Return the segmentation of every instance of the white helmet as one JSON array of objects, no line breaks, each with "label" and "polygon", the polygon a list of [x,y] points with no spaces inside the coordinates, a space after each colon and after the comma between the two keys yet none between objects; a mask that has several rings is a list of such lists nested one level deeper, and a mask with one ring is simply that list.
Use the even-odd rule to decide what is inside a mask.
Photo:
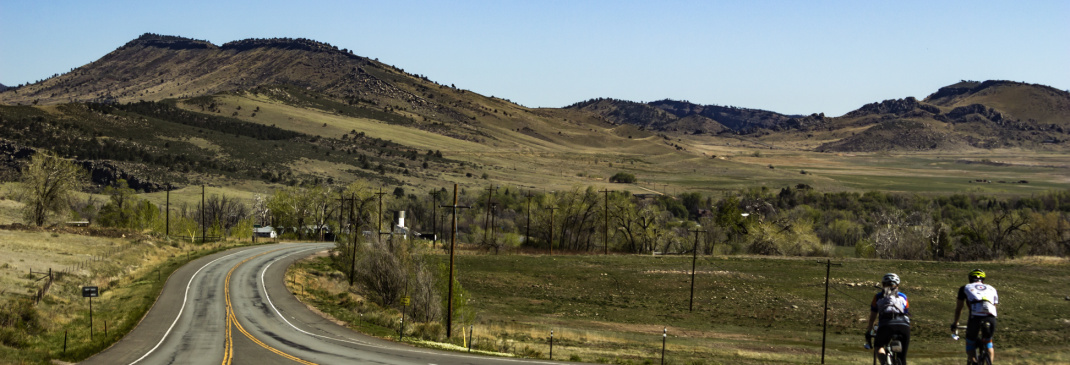
[{"label": "white helmet", "polygon": [[894,273],[888,273],[886,274],[885,274],[882,280],[882,284],[886,286],[889,285],[899,285],[900,281],[900,279],[898,275]]}]

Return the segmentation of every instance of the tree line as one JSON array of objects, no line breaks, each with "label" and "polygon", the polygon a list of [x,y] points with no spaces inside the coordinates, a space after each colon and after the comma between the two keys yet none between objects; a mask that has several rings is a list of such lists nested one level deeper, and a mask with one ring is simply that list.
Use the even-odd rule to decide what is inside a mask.
[{"label": "tree line", "polygon": [[[547,192],[495,186],[474,190],[461,189],[457,200],[469,208],[457,211],[457,241],[491,252],[518,251],[550,252],[687,253],[697,248],[704,253],[825,256],[852,250],[858,257],[936,260],[984,260],[1036,255],[1066,256],[1070,251],[1070,190],[1055,190],[1029,196],[1003,197],[971,193],[934,196],[885,192],[820,192],[802,184],[777,190],[764,187],[711,196],[695,192],[650,196],[578,186],[567,190]],[[233,197],[212,194],[203,205],[173,207],[172,228],[192,234],[184,220],[209,222],[204,229],[217,236],[250,234],[254,224],[283,228],[283,233],[299,239],[323,239],[325,234],[390,230],[395,212],[406,211],[408,228],[446,240],[454,233],[447,229],[451,211],[440,206],[451,198],[445,188],[414,194],[400,186],[376,191],[368,181],[360,180],[345,185],[324,182],[282,187],[269,194],[256,194],[251,206]],[[166,230],[162,208],[140,198],[123,181],[104,190],[108,201],[77,200],[72,193],[83,187],[84,171],[52,153],[38,153],[23,172],[21,197],[25,204],[24,218],[28,223],[42,225],[51,220],[89,219],[106,226],[158,231]]]}]

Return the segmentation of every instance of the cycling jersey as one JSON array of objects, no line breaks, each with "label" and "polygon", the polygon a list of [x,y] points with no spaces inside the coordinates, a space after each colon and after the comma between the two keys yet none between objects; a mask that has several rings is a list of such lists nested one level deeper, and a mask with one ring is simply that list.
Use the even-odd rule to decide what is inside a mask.
[{"label": "cycling jersey", "polygon": [[881,327],[888,325],[905,325],[909,326],[910,322],[909,315],[909,302],[906,294],[898,291],[896,296],[892,298],[885,298],[884,291],[876,293],[871,303],[871,312],[877,313],[879,319],[878,326]]},{"label": "cycling jersey", "polygon": [[997,316],[996,305],[999,303],[996,289],[990,285],[980,282],[967,284],[960,288],[958,295],[958,300],[964,300],[970,311],[970,317],[974,317]]}]

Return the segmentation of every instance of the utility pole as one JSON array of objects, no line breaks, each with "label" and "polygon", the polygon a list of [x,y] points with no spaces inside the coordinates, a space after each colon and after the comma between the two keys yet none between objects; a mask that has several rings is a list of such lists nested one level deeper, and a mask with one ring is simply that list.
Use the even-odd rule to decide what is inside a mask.
[{"label": "utility pole", "polygon": [[609,204],[608,193],[611,192],[607,189],[605,189],[601,192],[603,192],[605,197],[605,203],[604,226],[604,254],[608,256],[608,221],[609,217],[608,202]]},{"label": "utility pole", "polygon": [[201,216],[201,220],[202,240],[201,242],[202,244],[206,242],[206,229],[205,218],[206,220],[205,213],[205,186],[206,185],[202,184],[202,193]]},{"label": "utility pole", "polygon": [[169,204],[170,198],[169,200],[171,186],[168,182],[166,192],[166,198],[165,221],[165,236],[169,238],[169,230],[170,226],[169,221],[169,215],[170,211]]},{"label": "utility pole", "polygon": [[493,193],[495,189],[492,185],[487,188],[488,193],[487,200],[487,205],[485,218],[484,231],[484,238],[483,243],[487,244],[488,240],[488,236],[489,224],[491,217],[491,202],[493,197]]},{"label": "utility pole", "polygon": [[553,243],[554,235],[553,231],[554,219],[554,211],[559,208],[553,207],[543,208],[550,210],[549,233],[549,253],[551,257],[553,253]]},{"label": "utility pole", "polygon": [[433,224],[433,249],[437,248],[437,216],[438,198],[442,191],[440,190],[434,190],[430,193],[433,198],[433,214],[432,218]]},{"label": "utility pole", "polygon": [[343,221],[345,213],[346,201],[343,190],[339,191],[340,198],[338,199],[340,203],[338,217],[337,221],[338,231],[335,237],[335,241],[338,241],[339,237],[343,230]]},{"label": "utility pole", "polygon": [[[826,342],[827,328],[828,306],[829,282],[831,266],[842,266],[842,263],[831,263],[831,259],[826,259],[826,269],[825,292],[825,297],[823,323],[822,345],[821,362],[823,365],[825,362],[825,354]],[[818,263],[822,263],[819,260]]]},{"label": "utility pole", "polygon": [[378,193],[374,193],[378,196],[378,221],[377,234],[377,238],[381,238],[383,232],[381,228],[382,222],[382,201],[383,197],[386,193],[383,192],[381,186]]},{"label": "utility pole", "polygon": [[496,217],[497,203],[492,203],[491,208],[492,213],[491,216],[491,223],[490,228],[491,232],[490,237],[493,241],[491,242],[495,242],[497,239],[495,235],[496,227]]},{"label": "utility pole", "polygon": [[695,238],[693,250],[693,263],[691,277],[691,289],[689,307],[689,312],[694,310],[693,309],[694,290],[695,284],[695,278],[697,258],[697,253],[699,249],[699,242],[698,237],[700,232],[705,232],[700,230],[696,229],[690,231],[695,233]]},{"label": "utility pole", "polygon": [[355,197],[355,193],[351,193],[349,216],[349,227],[351,246],[351,264],[349,282],[350,286],[352,286],[354,282],[356,257],[357,233],[357,227],[354,223],[355,207],[356,200]]},{"label": "utility pole", "polygon": [[456,214],[458,208],[470,208],[470,207],[458,205],[458,188],[456,182],[454,185],[454,192],[453,205],[442,207],[452,208],[452,225],[450,249],[450,260],[448,297],[447,320],[446,332],[447,338],[451,338],[452,330],[453,300],[454,265],[454,251],[456,242],[457,220]]},{"label": "utility pole", "polygon": [[531,200],[533,196],[530,191],[526,194],[527,202],[526,206],[527,212],[526,227],[525,240],[525,244],[527,244],[531,237],[530,232],[530,224],[531,210],[530,206]]}]

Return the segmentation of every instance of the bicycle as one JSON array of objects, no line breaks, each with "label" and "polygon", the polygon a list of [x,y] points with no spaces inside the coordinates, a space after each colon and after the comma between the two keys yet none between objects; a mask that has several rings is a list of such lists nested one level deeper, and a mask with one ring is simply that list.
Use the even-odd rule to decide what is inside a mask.
[{"label": "bicycle", "polygon": [[[974,358],[977,361],[967,361],[967,365],[992,365],[992,363],[988,347],[979,343],[975,351],[977,352]],[[986,344],[992,340],[992,335],[989,322],[982,322],[982,326],[979,333],[983,342]],[[952,333],[952,339],[956,341],[960,339],[958,332],[959,329],[966,329],[966,326],[956,326]]]},{"label": "bicycle", "polygon": [[[893,333],[889,342],[883,347],[886,355],[884,360],[880,365],[901,365],[903,364],[901,356],[902,348],[901,335]],[[874,329],[866,333],[866,342],[863,347],[868,350],[873,349],[872,341],[876,334],[875,328]],[[873,364],[877,364],[877,351],[873,350]]]}]

